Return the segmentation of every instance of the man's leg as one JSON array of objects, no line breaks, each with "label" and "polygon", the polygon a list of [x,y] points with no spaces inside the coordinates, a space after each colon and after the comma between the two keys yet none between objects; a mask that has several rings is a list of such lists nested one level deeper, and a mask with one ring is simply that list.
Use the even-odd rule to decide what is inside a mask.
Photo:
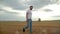
[{"label": "man's leg", "polygon": [[30,33],[32,33],[32,20],[30,18]]},{"label": "man's leg", "polygon": [[29,22],[27,22],[27,26],[25,26],[25,28],[26,30],[29,26]]},{"label": "man's leg", "polygon": [[28,25],[23,28],[23,32],[25,32],[25,28],[26,30],[29,26],[29,20],[28,18],[27,24]]}]

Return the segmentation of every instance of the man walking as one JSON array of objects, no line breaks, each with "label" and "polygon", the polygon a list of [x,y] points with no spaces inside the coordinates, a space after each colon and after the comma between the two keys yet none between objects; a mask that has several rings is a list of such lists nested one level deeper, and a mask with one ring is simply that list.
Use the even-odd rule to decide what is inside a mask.
[{"label": "man walking", "polygon": [[26,15],[27,27],[26,25],[23,29],[23,32],[25,32],[25,29],[30,28],[30,33],[32,33],[32,12],[33,6],[30,6],[28,12],[27,10]]}]

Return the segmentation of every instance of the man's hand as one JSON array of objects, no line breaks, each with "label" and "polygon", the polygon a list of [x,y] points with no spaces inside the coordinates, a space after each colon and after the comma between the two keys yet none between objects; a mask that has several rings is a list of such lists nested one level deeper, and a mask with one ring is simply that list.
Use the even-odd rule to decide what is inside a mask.
[{"label": "man's hand", "polygon": [[26,19],[26,23],[28,20],[29,19]]}]

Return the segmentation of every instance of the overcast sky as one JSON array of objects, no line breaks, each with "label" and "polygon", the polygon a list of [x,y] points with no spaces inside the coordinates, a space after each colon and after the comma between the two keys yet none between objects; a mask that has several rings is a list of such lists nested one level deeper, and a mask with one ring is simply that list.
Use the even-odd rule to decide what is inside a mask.
[{"label": "overcast sky", "polygon": [[26,18],[25,14],[26,16],[26,12],[31,4],[32,6],[33,4],[33,10],[32,14],[33,12],[32,19],[36,21],[36,19],[37,21],[39,17],[42,21],[45,20],[60,20],[60,0],[0,0],[0,21],[7,21],[7,20],[11,21],[15,20],[16,21],[25,21],[26,20],[25,16]]}]

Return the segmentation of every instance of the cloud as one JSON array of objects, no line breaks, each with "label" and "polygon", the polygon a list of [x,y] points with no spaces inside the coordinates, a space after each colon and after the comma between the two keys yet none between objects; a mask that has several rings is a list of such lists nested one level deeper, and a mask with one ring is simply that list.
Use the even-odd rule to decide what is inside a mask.
[{"label": "cloud", "polygon": [[34,9],[38,9],[46,5],[51,4],[50,0],[0,0],[1,2],[0,3],[6,6],[11,7],[16,10],[23,10],[28,9],[26,8],[30,5],[33,5],[34,7]]},{"label": "cloud", "polygon": [[[34,9],[39,9],[39,8],[42,8],[43,6],[49,5],[49,4],[54,4],[55,2],[53,1],[52,2],[50,0],[0,0],[0,4],[4,5],[4,6],[12,7],[13,9],[15,9],[15,10],[24,10],[27,9],[29,7],[29,5],[33,5],[34,6]],[[58,2],[60,2],[59,0]],[[57,2],[56,3],[57,3]]]},{"label": "cloud", "polygon": [[50,0],[30,0],[32,1],[28,2],[29,5],[33,5],[35,9],[36,8],[37,9],[42,7],[51,3]]},{"label": "cloud", "polygon": [[0,9],[0,12],[2,12],[2,11],[6,13],[15,14],[19,14],[17,12],[13,12],[2,9]]},{"label": "cloud", "polygon": [[0,21],[24,21],[25,19],[25,17],[21,16],[18,15],[18,14],[11,12],[0,11]]},{"label": "cloud", "polygon": [[42,9],[46,12],[50,12],[54,10],[48,9]]},{"label": "cloud", "polygon": [[[3,7],[0,9],[0,21],[24,21],[25,19],[26,18],[20,15],[23,15],[21,11],[11,9],[7,8],[9,9],[7,10],[6,6],[4,10]],[[19,12],[20,12],[20,13],[19,14]]]},{"label": "cloud", "polygon": [[51,16],[57,18],[59,17],[60,19],[60,15],[56,15],[58,16]]},{"label": "cloud", "polygon": [[[0,3],[6,6],[11,7],[14,9],[19,10],[27,9],[25,7],[27,6],[25,6],[21,3],[19,3],[19,0],[4,0],[2,1],[0,0],[1,2]],[[21,2],[21,1],[20,0],[20,2]]]},{"label": "cloud", "polygon": [[16,12],[12,12],[4,11],[7,13],[14,14],[19,14]]},{"label": "cloud", "polygon": [[6,21],[4,20],[9,21],[15,20],[18,21],[20,18],[14,15],[8,14],[9,15],[4,14],[6,15],[1,15],[0,20],[1,21]]}]

